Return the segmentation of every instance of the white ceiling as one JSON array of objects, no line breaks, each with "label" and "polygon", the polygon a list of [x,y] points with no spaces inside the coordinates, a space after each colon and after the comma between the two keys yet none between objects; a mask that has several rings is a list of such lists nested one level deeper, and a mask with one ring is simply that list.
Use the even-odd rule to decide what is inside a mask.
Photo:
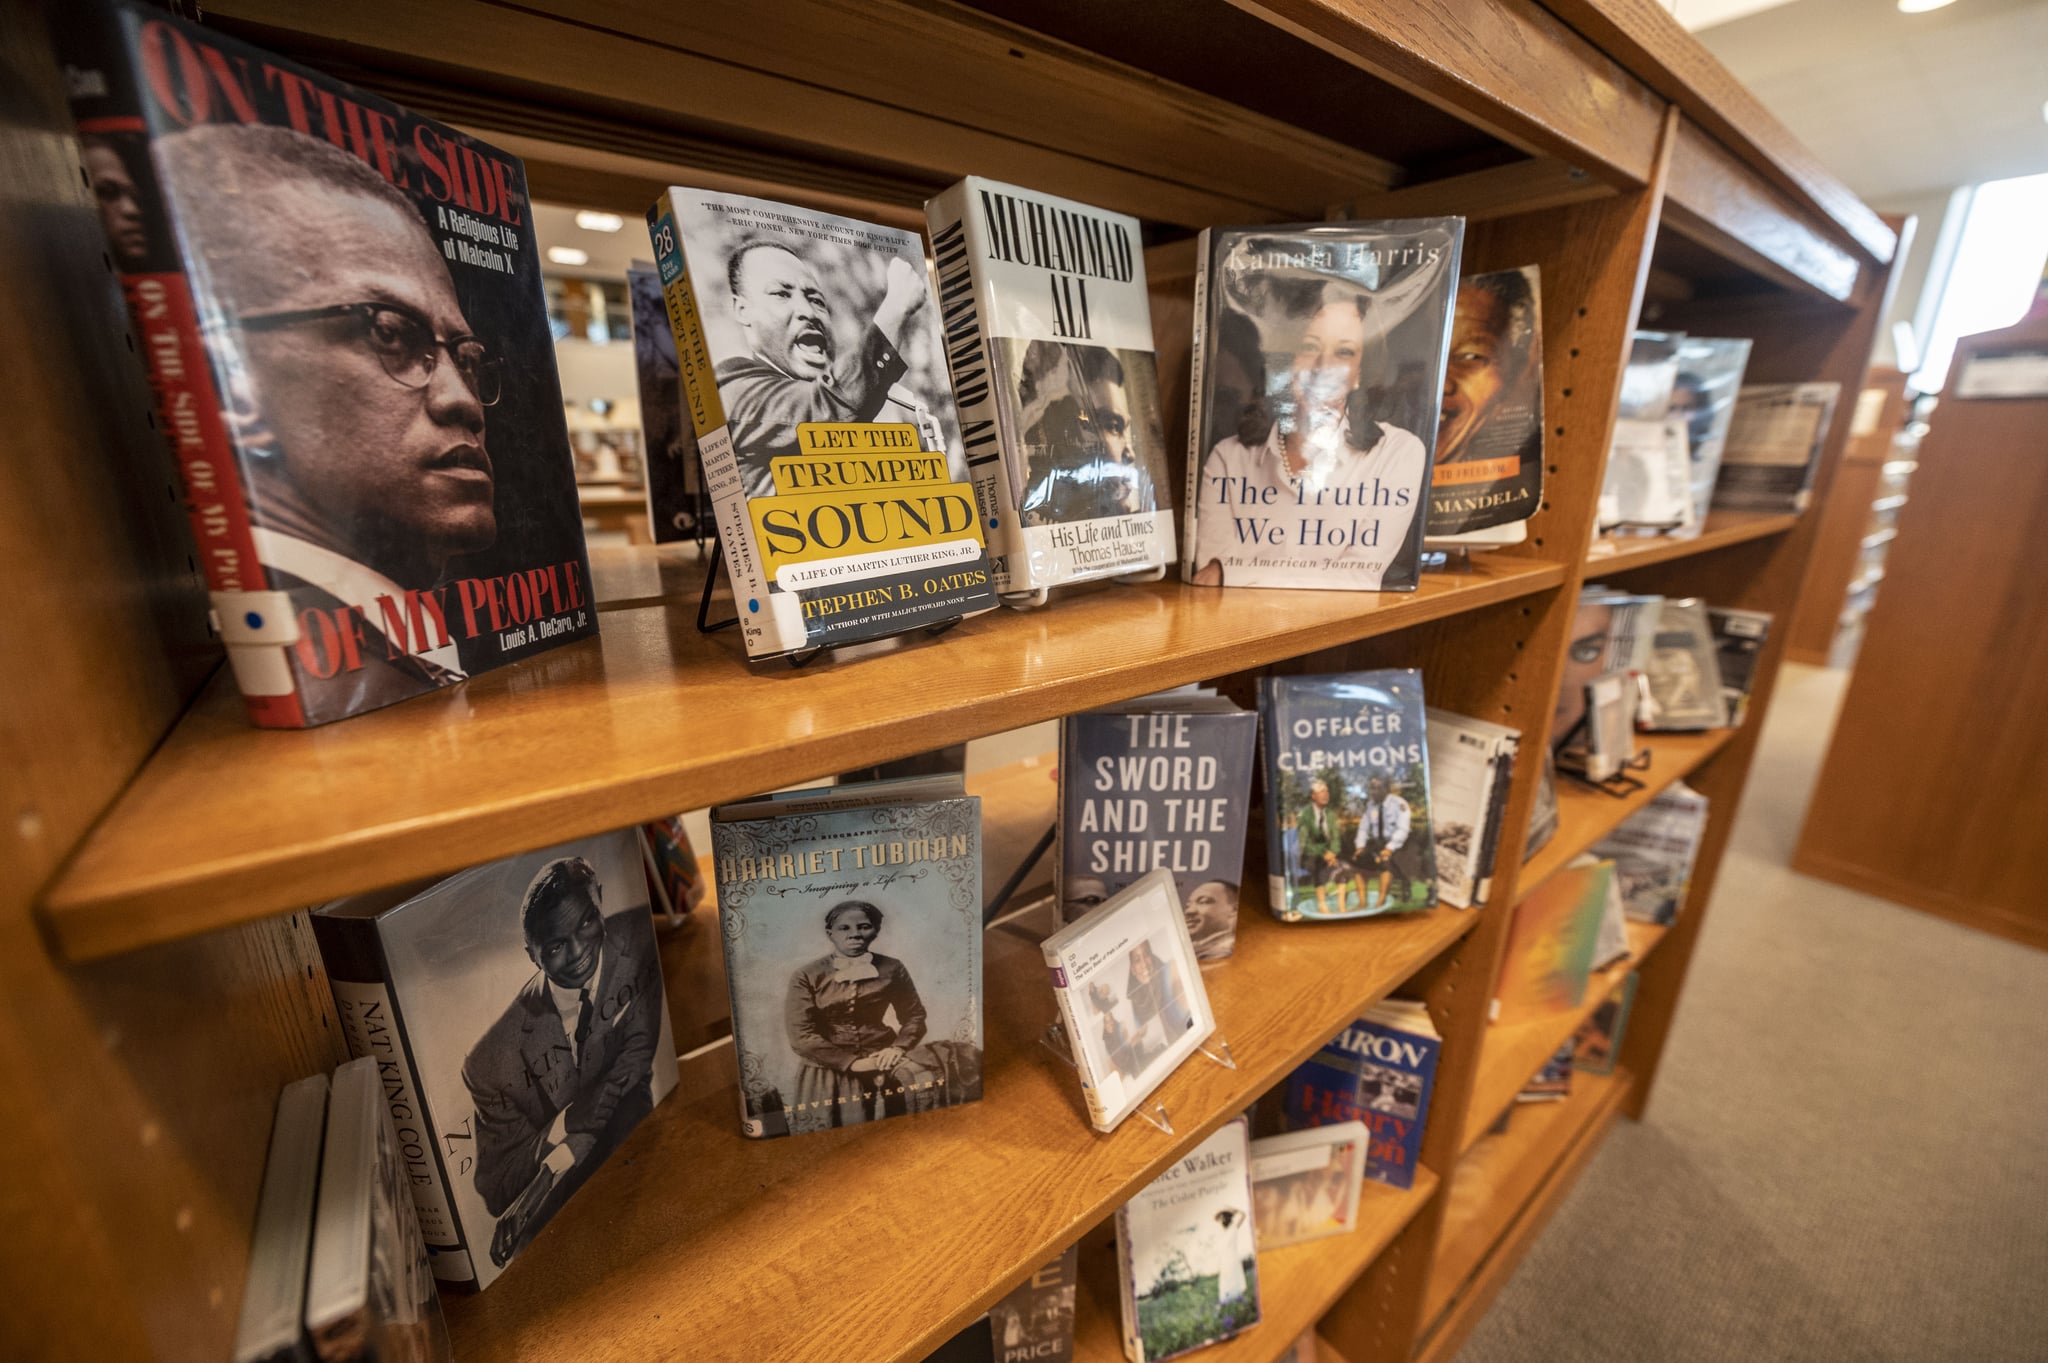
[{"label": "white ceiling", "polygon": [[[1921,192],[2048,170],[2048,0],[1963,0],[1922,15],[1901,14],[1889,0],[1676,0],[1674,13],[1819,159],[1863,198],[1879,207]],[[1745,13],[1760,2],[1773,7]]]},{"label": "white ceiling", "polygon": [[[645,222],[628,215],[617,233],[595,232],[575,226],[573,207],[533,203],[533,226],[537,245],[542,252],[543,273],[594,278],[624,279],[629,263],[652,263],[653,254]],[[546,260],[545,251],[551,247],[569,247],[585,251],[590,259],[584,267],[568,267]]]}]

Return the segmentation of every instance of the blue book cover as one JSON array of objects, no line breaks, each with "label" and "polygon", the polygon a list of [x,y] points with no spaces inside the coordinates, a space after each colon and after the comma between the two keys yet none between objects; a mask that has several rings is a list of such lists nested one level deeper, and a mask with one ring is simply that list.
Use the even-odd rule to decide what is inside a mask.
[{"label": "blue book cover", "polygon": [[1365,1169],[1366,1177],[1403,1189],[1412,1186],[1441,1045],[1438,1038],[1411,1033],[1368,1018],[1356,1021],[1293,1072],[1287,1083],[1284,1114],[1287,1129],[1296,1130],[1352,1121],[1362,1121],[1370,1132]]},{"label": "blue book cover", "polygon": [[1391,669],[1331,675],[1265,677],[1259,685],[1264,751],[1270,909],[1284,921],[1348,919],[1430,909],[1437,901],[1423,683],[1418,670]]}]

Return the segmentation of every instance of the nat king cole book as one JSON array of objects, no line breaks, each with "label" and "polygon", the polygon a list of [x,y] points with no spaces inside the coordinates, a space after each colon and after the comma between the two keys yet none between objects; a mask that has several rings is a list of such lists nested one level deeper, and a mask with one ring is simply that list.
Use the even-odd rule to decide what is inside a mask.
[{"label": "nat king cole book", "polygon": [[1175,557],[1173,523],[1140,226],[1136,219],[1006,184],[968,176],[927,204],[946,343],[978,511],[984,521],[996,589],[1019,603],[1043,604],[1049,588],[1094,578],[1138,574],[1157,577]]},{"label": "nat king cole book", "polygon": [[1193,688],[1137,699],[1118,707],[1067,716],[1061,723],[1056,889],[1062,921],[1071,921],[1159,866],[1173,874],[1198,959],[1225,960],[1234,950],[1257,732],[1257,716],[1210,690]]},{"label": "nat king cole book", "polygon": [[287,1084],[279,1096],[250,1245],[248,1273],[232,1354],[234,1363],[305,1363],[312,1358],[304,1327],[306,1281],[327,1112],[329,1077],[322,1073]]},{"label": "nat king cole book", "polygon": [[304,1326],[317,1363],[444,1363],[453,1358],[434,1278],[408,1185],[416,1175],[415,1159],[394,1127],[380,1062],[363,1056],[337,1067],[333,1077],[320,1165],[317,1208],[306,1270]]},{"label": "nat king cole book", "polygon": [[1257,1324],[1261,1317],[1246,1120],[1239,1116],[1172,1164],[1116,1214],[1124,1346],[1131,1363],[1155,1363],[1232,1337]]},{"label": "nat king cole book", "polygon": [[1437,902],[1427,727],[1421,674],[1410,668],[1319,676],[1271,676],[1259,681],[1264,752],[1270,909],[1284,921],[1344,919],[1429,909]]},{"label": "nat king cole book", "polygon": [[597,621],[523,169],[515,157],[386,100],[133,0],[94,0],[51,10],[88,172],[184,492],[218,630],[253,721],[266,727],[309,727],[416,696],[595,633]]},{"label": "nat king cole book", "polygon": [[1338,1123],[1363,1122],[1369,1133],[1364,1176],[1399,1188],[1412,1186],[1442,1042],[1436,1028],[1421,1003],[1386,999],[1340,1033],[1292,1073],[1286,1085],[1285,1122],[1290,1129],[1319,1128]]},{"label": "nat king cole book", "polygon": [[337,900],[311,916],[350,1053],[376,1059],[436,1278],[486,1288],[677,1082],[676,1060],[638,838],[630,829],[480,865],[439,881]]},{"label": "nat king cole book", "polygon": [[714,860],[739,1070],[742,1132],[753,1138],[827,1130],[978,1101],[982,1094],[982,929],[980,801],[964,794],[961,776],[948,774],[785,793],[712,811]]},{"label": "nat king cole book", "polygon": [[1464,222],[1449,218],[1205,230],[1198,245],[1183,578],[1196,585],[1385,590],[1414,590],[1426,520]]},{"label": "nat king cole book", "polygon": [[649,208],[648,221],[709,496],[748,656],[755,659],[873,639],[951,622],[998,605],[921,240],[915,233],[744,196],[675,187]]},{"label": "nat king cole book", "polygon": [[1466,276],[1458,287],[1435,448],[1427,532],[1429,547],[1460,545],[1474,547],[1522,541],[1524,523],[1540,506],[1543,478],[1543,376],[1539,270],[1533,266]]}]

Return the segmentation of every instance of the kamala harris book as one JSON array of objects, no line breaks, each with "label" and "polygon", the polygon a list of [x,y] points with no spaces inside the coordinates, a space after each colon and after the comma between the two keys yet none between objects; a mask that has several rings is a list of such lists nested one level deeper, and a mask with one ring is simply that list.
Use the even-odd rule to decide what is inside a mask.
[{"label": "kamala harris book", "polygon": [[1364,1176],[1399,1188],[1412,1187],[1441,1045],[1440,1035],[1423,1004],[1401,1000],[1384,1000],[1340,1033],[1288,1077],[1284,1103],[1284,1120],[1290,1131],[1356,1121],[1363,1123],[1369,1133]]},{"label": "kamala harris book", "polygon": [[914,233],[744,196],[678,187],[666,190],[647,216],[703,474],[748,656],[755,659],[874,639],[958,620],[998,604],[920,237]]},{"label": "kamala harris book", "polygon": [[996,587],[1015,604],[1044,604],[1050,587],[1122,574],[1158,577],[1175,557],[1173,519],[1140,228],[1136,219],[1006,184],[969,176],[926,204],[947,349],[979,515],[984,519]]},{"label": "kamala harris book", "polygon": [[1254,1228],[1247,1121],[1239,1116],[1172,1164],[1118,1212],[1116,1219],[1124,1350],[1131,1363],[1155,1363],[1238,1335],[1261,1321],[1261,1306]]},{"label": "kamala harris book", "polygon": [[1284,921],[1345,919],[1424,910],[1437,904],[1426,715],[1421,674],[1410,668],[1318,676],[1272,676],[1260,680],[1260,704],[1264,751],[1270,907]]},{"label": "kamala harris book", "polygon": [[1426,521],[1464,223],[1460,217],[1205,230],[1198,246],[1183,579],[1198,585],[1414,590]]},{"label": "kamala harris book", "polygon": [[486,1288],[677,1083],[676,1059],[637,836],[626,830],[488,863],[435,882],[339,900],[315,910],[312,921],[350,1053],[375,1059],[437,1279]]},{"label": "kamala harris book", "polygon": [[982,1092],[983,1024],[980,802],[964,794],[958,773],[795,792],[718,808],[711,813],[714,859],[739,1073],[742,1133],[754,1138],[822,1131],[978,1101]]},{"label": "kamala harris book", "polygon": [[313,726],[407,699],[596,633],[598,626],[523,168],[513,156],[386,100],[133,0],[90,0],[51,9],[87,169],[187,504],[217,629],[254,723],[279,727]]}]

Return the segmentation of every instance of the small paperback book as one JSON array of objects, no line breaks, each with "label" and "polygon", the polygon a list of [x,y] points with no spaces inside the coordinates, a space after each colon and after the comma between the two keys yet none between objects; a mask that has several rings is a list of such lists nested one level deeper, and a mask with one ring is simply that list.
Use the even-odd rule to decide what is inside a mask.
[{"label": "small paperback book", "polygon": [[1677,369],[1666,416],[1685,421],[1689,446],[1691,500],[1698,516],[1703,518],[1711,501],[1724,448],[1752,344],[1749,339],[1686,337],[1680,341],[1677,354]]},{"label": "small paperback book", "polygon": [[1112,1131],[1215,1031],[1216,1024],[1171,872],[1159,868],[1047,938],[1041,945],[1093,1127],[1102,1132]]},{"label": "small paperback book", "polygon": [[1125,1354],[1134,1363],[1155,1363],[1232,1337],[1257,1324],[1261,1318],[1246,1121],[1239,1116],[1174,1163],[1116,1214]]},{"label": "small paperback book", "polygon": [[1493,1022],[1506,1025],[1575,1008],[1582,1002],[1596,952],[1614,870],[1612,862],[1602,861],[1590,866],[1565,866],[1548,877],[1515,906],[1491,1012]]},{"label": "small paperback book", "polygon": [[1068,716],[1062,721],[1056,883],[1061,921],[1072,921],[1158,866],[1173,873],[1198,960],[1227,959],[1234,950],[1257,732],[1257,716],[1211,690],[1196,688],[1140,698],[1119,707]]},{"label": "small paperback book", "polygon": [[710,512],[704,494],[696,432],[683,407],[679,364],[658,270],[650,263],[636,263],[627,273],[644,453],[646,490],[653,543],[660,544],[694,539],[709,526],[700,526],[699,517]]},{"label": "small paperback book", "polygon": [[926,1358],[925,1363],[1073,1363],[1077,1282],[1078,1278],[1077,1248],[1071,1246],[1064,1254],[1040,1267],[1022,1284]]},{"label": "small paperback book", "polygon": [[1659,925],[1673,923],[1683,904],[1706,825],[1709,806],[1707,798],[1678,781],[1593,846],[1593,855],[1613,861],[1624,913],[1629,919]]},{"label": "small paperback book", "polygon": [[1501,821],[1509,794],[1520,731],[1429,706],[1426,724],[1437,892],[1441,903],[1464,908],[1485,902],[1489,891]]},{"label": "small paperback book", "polygon": [[1318,676],[1273,676],[1260,679],[1260,699],[1264,752],[1270,907],[1284,921],[1345,919],[1429,909],[1437,902],[1426,719],[1421,673],[1410,668]]},{"label": "small paperback book", "polygon": [[1458,288],[1434,456],[1425,547],[1481,547],[1522,541],[1525,522],[1540,506],[1543,480],[1543,369],[1539,270],[1533,266],[1464,277]]},{"label": "small paperback book", "polygon": [[381,1062],[368,1055],[345,1063],[334,1071],[320,1163],[319,1191],[306,1272],[304,1326],[318,1363],[385,1363],[390,1360],[444,1363],[453,1358],[433,1273],[408,1185],[416,1180],[415,1155],[393,1127]]},{"label": "small paperback book", "polygon": [[1598,1005],[1576,1036],[1574,1066],[1578,1072],[1601,1075],[1613,1073],[1640,982],[1640,974],[1632,971],[1617,989]]},{"label": "small paperback book", "polygon": [[949,623],[997,605],[920,236],[910,232],[745,196],[678,187],[667,190],[647,214],[685,391],[746,651],[754,659],[869,640]]},{"label": "small paperback book", "polygon": [[1042,604],[1053,587],[1110,576],[1160,577],[1177,556],[1140,223],[1131,217],[1010,185],[968,176],[927,204],[946,342],[978,511],[984,522],[996,589],[1018,603]]},{"label": "small paperback book", "polygon": [[437,881],[338,900],[314,911],[311,919],[350,1053],[377,1060],[436,1278],[486,1288],[677,1083],[675,1054],[639,843],[630,829],[488,863]]},{"label": "small paperback book", "polygon": [[1444,218],[1205,230],[1199,239],[1182,579],[1197,585],[1393,590],[1416,588],[1464,227],[1463,218]]},{"label": "small paperback book", "polygon": [[1708,617],[1716,648],[1718,666],[1727,713],[1725,722],[1730,726],[1740,726],[1744,720],[1761,653],[1766,643],[1773,618],[1770,613],[1709,607]]},{"label": "small paperback book", "polygon": [[1704,603],[1697,598],[1667,598],[1661,603],[1649,653],[1643,672],[1642,703],[1638,706],[1637,725],[1650,731],[1697,731],[1724,726],[1726,717],[1717,652]]},{"label": "small paperback book", "polygon": [[962,776],[942,774],[787,793],[712,810],[712,839],[739,1071],[742,1133],[755,1138],[808,1133],[956,1106],[982,1097],[983,1017],[980,800],[964,794]]},{"label": "small paperback book", "polygon": [[1516,1096],[1516,1103],[1533,1103],[1556,1102],[1569,1097],[1577,1047],[1577,1036],[1566,1040],[1533,1076]]},{"label": "small paperback book", "polygon": [[1251,1141],[1252,1185],[1257,1244],[1261,1251],[1355,1230],[1369,1136],[1364,1123],[1355,1121],[1294,1131]]},{"label": "small paperback book", "polygon": [[233,1363],[310,1363],[312,1356],[304,1328],[306,1283],[327,1112],[329,1077],[322,1073],[285,1085],[278,1102],[250,1244],[248,1274],[232,1352]]},{"label": "small paperback book", "polygon": [[1375,1005],[1291,1074],[1285,1091],[1285,1122],[1290,1129],[1322,1128],[1351,1121],[1363,1122],[1369,1133],[1364,1176],[1397,1188],[1412,1187],[1441,1047],[1439,1034],[1425,1007],[1419,1002],[1389,999]]},{"label": "small paperback book", "polygon": [[598,626],[524,170],[514,156],[380,97],[135,0],[51,7],[87,168],[155,397],[158,422],[179,470],[217,629],[251,720],[262,727],[311,727],[421,695],[595,634]]},{"label": "small paperback book", "polygon": [[1736,404],[1713,494],[1713,505],[1717,508],[1787,513],[1804,511],[1841,390],[1838,382],[1809,383],[1743,386]]}]

